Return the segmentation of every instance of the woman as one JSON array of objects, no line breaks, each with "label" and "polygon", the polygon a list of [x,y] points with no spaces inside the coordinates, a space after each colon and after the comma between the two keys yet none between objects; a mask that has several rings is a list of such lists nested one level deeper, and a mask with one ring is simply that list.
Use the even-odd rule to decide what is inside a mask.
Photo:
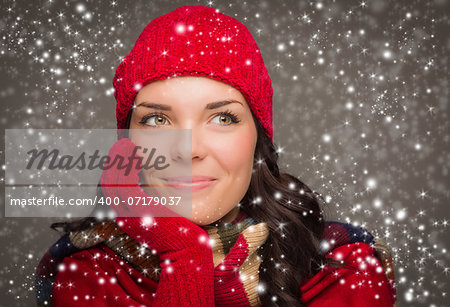
[{"label": "woman", "polygon": [[[395,302],[393,271],[388,250],[383,251],[382,242],[374,238],[364,229],[341,223],[324,221],[320,197],[294,176],[279,172],[276,153],[272,141],[272,86],[259,49],[247,28],[238,21],[211,8],[197,5],[181,7],[152,21],[142,32],[131,51],[117,68],[114,80],[118,129],[129,129],[130,135],[119,133],[119,141],[110,149],[110,156],[131,156],[136,144],[131,132],[143,129],[192,129],[192,182],[183,183],[192,189],[192,217],[157,217],[150,221],[137,217],[118,217],[113,220],[101,221],[91,218],[70,224],[59,223],[67,233],[46,254],[38,267],[36,283],[38,303],[47,306],[78,306],[88,303],[98,306],[201,306],[225,305],[238,306],[276,305],[281,306],[392,306]],[[140,180],[149,182],[145,172],[134,171],[127,175],[119,170],[111,168],[102,174],[99,196],[125,198],[132,196],[145,197],[152,194],[148,187],[139,187]],[[125,179],[134,183],[127,189],[116,188]]]}]

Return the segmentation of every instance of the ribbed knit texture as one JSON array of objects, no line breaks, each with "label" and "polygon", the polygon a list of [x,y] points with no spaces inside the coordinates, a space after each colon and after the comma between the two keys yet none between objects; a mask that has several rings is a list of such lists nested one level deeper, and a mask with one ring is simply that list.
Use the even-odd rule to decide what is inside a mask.
[{"label": "ribbed knit texture", "polygon": [[150,22],[141,33],[131,51],[123,60],[116,70],[113,82],[117,104],[116,111],[117,129],[126,129],[127,116],[133,104],[138,91],[147,84],[153,81],[176,76],[191,75],[203,76],[227,83],[240,91],[271,140],[273,135],[272,120],[272,101],[273,91],[270,79],[258,46],[246,26],[237,20],[221,13],[214,8],[197,5],[180,7],[173,11],[157,18]]},{"label": "ribbed knit texture", "polygon": [[[161,286],[158,286],[152,306],[214,306],[214,287],[212,254],[207,233],[202,229],[184,218],[155,218],[158,224],[157,226],[150,225],[142,226],[142,218],[127,217],[129,218],[117,218],[118,225],[132,237],[142,242],[149,242],[149,247],[159,254],[161,270],[160,280]],[[185,283],[189,279],[200,280],[202,283]],[[178,287],[174,292],[174,286],[184,284],[184,287]]]},{"label": "ribbed knit texture", "polygon": [[[96,303],[101,306],[102,302],[117,302],[108,306],[121,306],[114,296],[121,297],[122,287],[130,297],[124,300],[130,305],[137,304],[148,306],[158,305],[152,293],[156,293],[159,287],[165,288],[166,301],[176,296],[179,300],[186,283],[193,283],[196,288],[203,285],[204,280],[196,276],[191,276],[186,280],[178,284],[167,279],[163,280],[161,276],[160,256],[152,252],[151,243],[135,239],[123,230],[113,221],[98,224],[91,228],[62,236],[43,257],[36,271],[36,293],[39,306],[51,306],[52,294],[57,297],[52,300],[64,306],[80,306],[84,302],[93,302],[84,300],[86,295],[96,295]],[[213,298],[216,306],[258,306],[260,302],[257,287],[259,281],[258,270],[260,265],[259,248],[267,240],[268,230],[266,224],[257,222],[242,211],[232,223],[222,226],[203,226],[212,241],[212,259],[214,270],[214,289]],[[383,243],[361,228],[338,222],[326,222],[323,242],[334,242],[334,252],[329,252],[327,256],[338,258],[336,254],[341,254],[342,259],[355,258],[354,263],[367,250],[375,250],[374,254],[383,265],[383,269],[387,277],[394,273],[388,270],[393,267],[390,252]],[[341,291],[337,279],[339,275],[348,276],[352,271],[348,269],[336,269],[325,266],[322,271],[301,285],[302,300],[310,306],[320,306],[320,294],[337,287],[337,292]],[[394,280],[388,278],[391,295],[395,296]],[[122,283],[110,283],[110,278],[120,278],[116,276],[122,276]],[[359,279],[356,283],[367,282],[361,273]],[[98,283],[101,278],[106,279],[104,284]],[[387,251],[388,255],[382,256],[381,251]],[[192,302],[188,302],[188,306],[197,306]],[[337,303],[337,298],[333,298],[337,306],[342,306]],[[76,269],[72,271],[71,265],[76,265]],[[191,293],[193,297],[202,292]],[[74,296],[78,296],[80,300],[74,301]],[[79,276],[84,276],[84,280],[79,280]],[[69,282],[73,282],[73,287],[69,287]],[[347,297],[348,303],[353,298]]]},{"label": "ribbed knit texture", "polygon": [[[152,252],[154,244],[144,244],[140,243],[146,239],[128,226],[138,229],[142,226],[131,223],[119,227],[115,221],[105,222],[96,225],[90,229],[74,232],[61,238],[42,259],[37,271],[38,302],[43,305],[46,300],[48,307],[51,300],[51,292],[65,291],[53,286],[54,277],[58,274],[58,268],[64,258],[70,263],[69,257],[78,251],[93,249],[97,246],[103,246],[111,250],[146,277],[158,283],[158,287],[152,300],[152,306],[172,306],[183,303],[187,306],[199,306],[237,304],[256,306],[260,304],[257,292],[258,270],[261,260],[256,250],[264,243],[268,235],[268,230],[265,223],[256,224],[254,220],[242,212],[233,222],[220,227],[211,225],[202,227],[207,232],[212,244],[212,253],[200,250],[192,254],[180,252],[176,258],[171,258],[172,273],[163,275],[169,265],[165,263],[163,258],[168,258]],[[191,278],[200,282],[187,287],[179,287]],[[207,275],[214,279],[214,286],[207,287],[208,276],[202,276]],[[170,242],[180,250],[184,250],[178,242]],[[74,288],[72,293],[84,294],[82,288],[78,291]],[[211,263],[211,267],[215,272],[208,271],[206,263]],[[194,268],[198,265],[199,270],[186,270],[190,267]],[[211,289],[214,293],[205,293],[205,289]],[[200,263],[192,263],[186,259],[198,261]],[[124,232],[121,227],[132,233]],[[133,237],[139,235],[139,241]],[[180,267],[181,264],[187,268]]]}]

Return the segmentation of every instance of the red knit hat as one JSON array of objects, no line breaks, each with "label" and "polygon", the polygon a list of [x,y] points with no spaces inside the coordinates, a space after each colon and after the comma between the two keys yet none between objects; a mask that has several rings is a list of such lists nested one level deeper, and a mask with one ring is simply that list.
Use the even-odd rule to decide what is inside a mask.
[{"label": "red knit hat", "polygon": [[147,84],[153,81],[170,77],[186,75],[197,75],[204,76],[224,82],[239,90],[243,95],[252,111],[272,141],[273,132],[272,123],[272,99],[273,91],[270,78],[259,49],[249,30],[241,23],[235,19],[221,13],[215,9],[198,5],[180,7],[173,11],[155,19],[148,24],[140,35],[130,53],[123,60],[116,71],[113,81],[117,103],[116,113],[118,129],[126,129],[127,117],[138,91]]}]

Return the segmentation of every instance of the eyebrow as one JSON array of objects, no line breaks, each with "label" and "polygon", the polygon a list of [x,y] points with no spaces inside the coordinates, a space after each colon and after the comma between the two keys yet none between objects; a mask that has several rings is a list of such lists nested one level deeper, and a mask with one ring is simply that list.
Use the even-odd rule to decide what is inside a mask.
[{"label": "eyebrow", "polygon": [[[205,109],[212,110],[210,109],[215,109],[229,104],[236,103],[243,105],[240,101],[234,100],[226,100],[222,101],[214,102],[207,104]],[[138,106],[143,106],[148,108],[159,109],[157,110],[171,111],[172,109],[171,107],[167,105],[154,103],[150,102],[142,102],[137,105]]]}]

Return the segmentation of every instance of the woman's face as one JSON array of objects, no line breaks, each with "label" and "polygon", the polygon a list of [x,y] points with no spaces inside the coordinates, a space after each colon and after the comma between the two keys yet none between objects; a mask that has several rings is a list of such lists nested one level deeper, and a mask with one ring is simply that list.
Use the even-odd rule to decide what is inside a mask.
[{"label": "woman's face", "polygon": [[225,83],[205,77],[189,76],[184,76],[151,82],[140,90],[135,100],[135,108],[132,114],[130,125],[130,129],[192,129],[192,176],[206,176],[214,178],[213,182],[204,188],[192,190],[192,217],[185,217],[198,225],[206,225],[216,221],[229,222],[235,218],[239,210],[237,205],[242,199],[248,189],[251,179],[257,136],[257,130],[249,107],[240,91]]}]

